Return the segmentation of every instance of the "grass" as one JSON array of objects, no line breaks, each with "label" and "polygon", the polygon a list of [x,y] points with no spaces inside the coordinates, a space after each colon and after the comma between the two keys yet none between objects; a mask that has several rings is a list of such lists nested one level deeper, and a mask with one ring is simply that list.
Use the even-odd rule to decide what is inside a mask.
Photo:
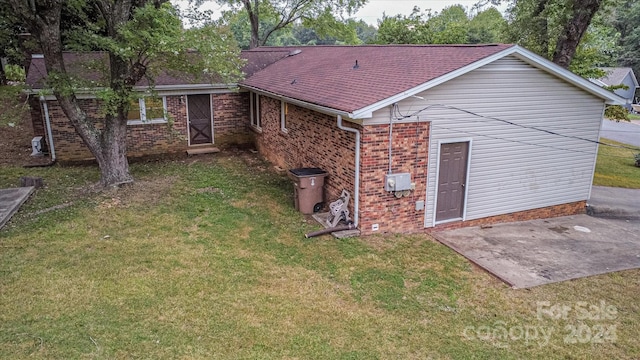
[{"label": "grass", "polygon": [[[0,186],[14,185],[20,175],[43,176],[48,187],[37,192],[0,234],[0,358],[68,358],[375,359],[518,359],[639,358],[640,305],[637,300],[639,271],[633,270],[523,290],[510,289],[426,235],[392,235],[340,240],[328,236],[305,240],[303,234],[318,227],[293,209],[290,181],[270,171],[268,165],[250,155],[223,153],[216,156],[177,161],[133,164],[131,169],[137,181],[132,187],[99,193],[90,191],[99,174],[94,167],[0,168]],[[542,302],[578,309],[579,302],[599,307],[602,301],[616,308],[614,319],[584,319],[575,311],[563,319],[537,315]],[[579,337],[571,337],[571,327],[582,330]],[[542,339],[542,329],[551,334],[547,343]],[[51,210],[53,206],[70,202],[70,206]],[[601,327],[607,331],[604,338],[596,336]]]},{"label": "grass", "polygon": [[[601,145],[600,144],[593,183],[594,185],[618,187],[629,188],[640,188],[640,168],[634,166],[634,154],[640,153],[640,149],[636,151],[624,148]],[[601,139],[605,143],[617,146],[630,146],[608,139]]]},{"label": "grass", "polygon": [[630,121],[631,120],[640,120],[640,115],[638,114],[631,114],[631,113],[628,116]]}]

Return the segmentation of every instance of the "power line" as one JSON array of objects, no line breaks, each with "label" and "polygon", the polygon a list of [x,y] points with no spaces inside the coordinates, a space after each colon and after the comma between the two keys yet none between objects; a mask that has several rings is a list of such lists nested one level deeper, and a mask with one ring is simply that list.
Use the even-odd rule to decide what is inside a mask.
[{"label": "power line", "polygon": [[[529,126],[515,123],[511,121],[494,117],[482,115],[469,110],[464,109],[453,106],[441,104],[432,104],[407,115],[403,115],[396,104],[393,108],[393,114],[396,120],[403,120],[407,118],[413,117],[425,111],[435,108],[440,108],[458,111],[477,117],[490,120],[497,121],[521,128],[533,130],[556,136],[578,140],[617,148],[621,148],[636,151],[640,151],[638,148],[621,145],[608,144],[597,140],[588,139],[577,136],[562,134],[549,130],[533,126]],[[509,139],[501,139],[505,141]],[[534,143],[529,145],[535,145]],[[570,151],[572,150],[566,149]]]},{"label": "power line", "polygon": [[[485,134],[477,133],[466,130],[455,129],[446,127],[439,125],[434,125],[430,125],[435,128],[452,131],[465,133],[470,135],[484,137],[492,139],[510,142],[517,143],[530,146],[535,146],[545,148],[549,148],[562,151],[567,151],[592,155],[594,153],[586,151],[574,149],[562,148],[549,145],[533,143],[519,140],[512,139],[493,136]],[[611,155],[605,154],[601,154],[602,156],[618,158],[626,159],[630,158],[627,156]],[[605,145],[609,144],[603,143]]]},{"label": "power line", "polygon": [[534,143],[518,140],[493,136],[485,134],[477,133],[466,130],[455,129],[449,128],[439,125],[434,125],[430,125],[435,128],[452,131],[460,132],[471,135],[484,137],[492,139],[510,142],[522,144],[530,146],[535,146],[545,148],[549,148],[562,151],[568,151],[587,154],[592,154],[592,152],[582,151],[584,150],[571,149],[561,148],[549,145],[540,144]]}]

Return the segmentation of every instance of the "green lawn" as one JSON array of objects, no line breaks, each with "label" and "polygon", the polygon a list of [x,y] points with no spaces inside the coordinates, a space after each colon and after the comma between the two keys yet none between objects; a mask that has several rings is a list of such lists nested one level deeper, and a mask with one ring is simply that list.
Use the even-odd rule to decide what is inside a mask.
[{"label": "green lawn", "polygon": [[[634,155],[640,153],[640,149],[636,151],[624,148],[601,145],[600,144],[593,184],[595,185],[619,187],[630,188],[640,188],[640,168],[634,166]],[[618,146],[624,146],[628,147],[630,146],[607,139],[602,139],[602,142]]]},{"label": "green lawn", "polygon": [[[306,240],[302,234],[318,227],[293,209],[290,181],[272,172],[267,164],[247,154],[222,153],[212,157],[196,157],[182,161],[142,163],[131,166],[137,182],[129,188],[103,193],[93,193],[91,185],[99,179],[94,167],[0,168],[0,186],[14,186],[21,175],[42,176],[49,187],[38,191],[0,234],[0,359],[31,358],[299,359],[583,359],[639,359],[640,305],[638,299],[640,271],[634,270],[524,290],[512,290],[426,235],[402,236],[391,235],[339,240],[327,236]],[[605,317],[598,309],[608,308],[617,311]],[[72,204],[52,210],[55,205]]]}]

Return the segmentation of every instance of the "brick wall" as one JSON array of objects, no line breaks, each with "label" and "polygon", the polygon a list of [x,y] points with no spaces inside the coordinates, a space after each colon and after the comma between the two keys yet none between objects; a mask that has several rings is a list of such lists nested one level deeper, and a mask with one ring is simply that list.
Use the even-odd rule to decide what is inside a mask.
[{"label": "brick wall", "polygon": [[410,233],[424,230],[424,210],[416,210],[416,201],[424,200],[426,191],[426,174],[428,154],[429,122],[399,124],[393,124],[392,156],[391,169],[392,173],[410,173],[412,182],[415,183],[415,189],[409,196],[398,198],[392,193],[386,192],[384,188],[385,175],[389,168],[389,125],[373,125],[365,127],[362,134],[362,147],[360,217],[360,227],[363,234],[373,233],[372,224],[378,224],[379,232]]},{"label": "brick wall", "polygon": [[[355,134],[337,128],[337,120],[335,116],[326,115],[290,104],[288,106],[287,127],[288,133],[282,133],[280,123],[280,100],[260,96],[260,106],[262,117],[262,131],[256,134],[256,145],[261,154],[271,162],[284,169],[290,169],[304,167],[319,167],[330,173],[325,182],[325,203],[331,202],[338,198],[344,188],[354,196],[355,158]],[[353,212],[353,203],[351,202],[349,211]]]},{"label": "brick wall", "polygon": [[168,116],[170,121],[166,124],[150,124],[128,125],[127,148],[127,154],[131,157],[139,157],[147,155],[154,155],[168,153],[175,153],[183,151],[187,148],[187,117],[185,101],[182,96],[167,96],[166,99]]},{"label": "brick wall", "polygon": [[[167,96],[167,111],[170,119],[169,123],[128,125],[127,150],[128,156],[135,157],[182,152],[188,148],[186,100],[183,96]],[[253,140],[247,128],[249,123],[248,107],[248,95],[244,93],[212,94],[214,113],[214,141],[217,146],[223,146],[249,143]],[[52,123],[52,130],[57,158],[61,161],[80,161],[94,158],[67,119],[57,101],[48,101],[50,118]],[[102,117],[98,99],[80,99],[80,106],[86,111],[89,118],[99,122]],[[39,116],[34,112],[33,116]]]},{"label": "brick wall", "polygon": [[[182,151],[187,148],[186,127],[186,108],[179,96],[167,96],[167,108],[172,124],[150,124],[128,125],[127,150],[128,156],[134,157]],[[48,101],[49,113],[52,125],[52,131],[57,159],[61,161],[79,161],[93,159],[92,155],[64,114],[57,101]],[[82,109],[86,112],[89,119],[93,119],[98,125],[102,116],[99,101],[95,99],[79,99],[79,103]]]},{"label": "brick wall", "polygon": [[216,146],[221,147],[250,144],[254,141],[249,128],[250,123],[249,112],[249,92],[242,93],[212,94],[214,117],[214,142]]}]

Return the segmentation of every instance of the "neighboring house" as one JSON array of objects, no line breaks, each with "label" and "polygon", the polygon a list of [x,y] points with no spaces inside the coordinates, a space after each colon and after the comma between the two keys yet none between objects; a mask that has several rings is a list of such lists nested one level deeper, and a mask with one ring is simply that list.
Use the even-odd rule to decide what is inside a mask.
[{"label": "neighboring house", "polygon": [[627,100],[625,107],[628,109],[632,109],[631,104],[637,103],[635,96],[636,90],[640,87],[637,79],[632,69],[627,67],[615,67],[613,68],[600,68],[607,74],[603,77],[598,79],[588,79],[592,82],[602,87],[608,87],[620,85],[625,85],[628,89],[618,89],[614,90],[614,93]]},{"label": "neighboring house", "polygon": [[[136,87],[141,97],[132,105],[129,115],[127,141],[127,155],[134,157],[189,151],[216,151],[218,146],[252,144],[252,136],[248,130],[249,120],[248,94],[237,91],[237,84],[212,83],[201,79],[196,81],[193,77],[164,73],[156,77],[153,95],[148,93],[148,83],[144,78]],[[47,73],[42,55],[33,55],[26,82],[31,89],[30,99],[34,136],[41,136],[46,139],[47,149],[53,144],[53,151],[57,161],[80,161],[94,159],[67,119],[54,96],[40,96]],[[69,73],[99,84],[101,80],[100,72],[93,70],[106,64],[106,53],[95,52],[87,53],[64,52],[64,60]],[[243,70],[248,76],[278,59],[278,53],[251,53],[242,55],[248,61]],[[94,95],[87,93],[78,93],[79,104],[87,113],[89,117],[102,118],[100,104]]]},{"label": "neighboring house", "polygon": [[[242,52],[249,61],[246,79],[239,84],[241,93],[211,89],[214,108],[220,94],[235,99],[227,112],[214,112],[213,137],[225,131],[216,127],[216,121],[235,124],[238,133],[253,141],[262,155],[281,168],[320,167],[330,173],[326,180],[326,203],[335,200],[344,188],[351,193],[350,213],[362,233],[423,231],[428,228],[483,224],[582,213],[589,197],[595,164],[600,123],[605,104],[624,104],[620,97],[520,47],[512,45],[391,45],[387,46],[328,46],[259,48]],[[188,125],[187,106],[180,100],[198,91],[183,85],[179,92],[167,93],[167,104],[175,103],[175,124]],[[190,145],[184,141],[173,149],[185,149]],[[140,124],[135,127],[157,126],[153,124]]]}]

